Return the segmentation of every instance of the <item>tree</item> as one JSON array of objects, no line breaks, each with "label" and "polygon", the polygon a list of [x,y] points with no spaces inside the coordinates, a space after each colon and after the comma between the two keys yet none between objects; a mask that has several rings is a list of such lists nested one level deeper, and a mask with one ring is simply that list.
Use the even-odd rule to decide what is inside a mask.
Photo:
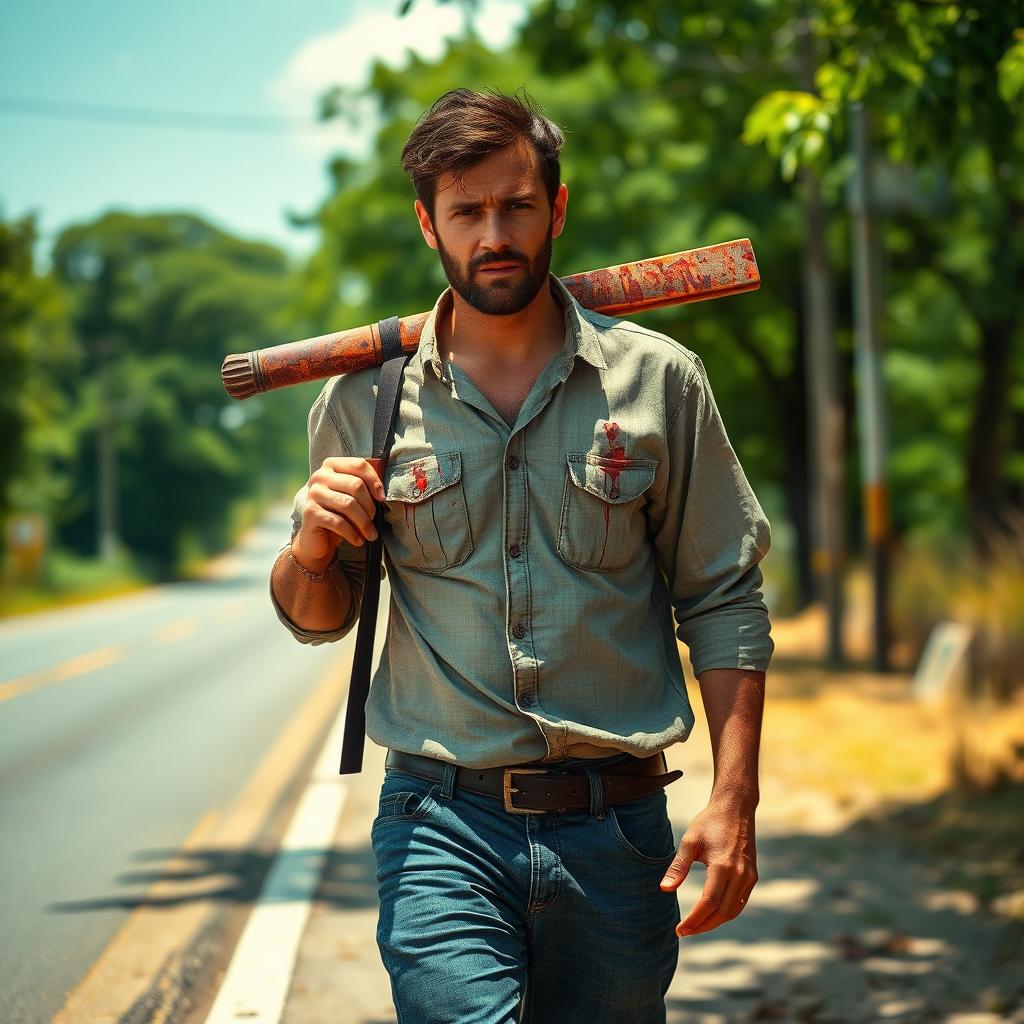
[{"label": "tree", "polygon": [[[918,195],[902,190],[903,207],[894,210],[887,242],[900,319],[885,326],[897,339],[915,335],[918,351],[902,351],[888,364],[896,388],[910,381],[910,392],[932,406],[959,452],[962,472],[951,474],[922,438],[896,457],[897,467],[937,472],[945,491],[962,480],[967,489],[967,521],[976,552],[986,558],[998,550],[998,538],[1012,535],[1014,512],[1024,504],[1024,468],[1016,454],[1024,437],[1024,369],[1021,357],[1022,320],[1016,295],[1024,275],[1024,206],[1024,11],[1019,4],[818,1],[811,25],[824,55],[816,79],[817,93],[777,91],[768,94],[751,110],[745,138],[764,143],[780,159],[783,176],[790,179],[799,166],[827,167],[842,159],[847,103],[862,99],[876,114],[876,134],[892,166],[884,169],[912,184]],[[933,331],[906,330],[916,314],[933,324]]]},{"label": "tree", "polygon": [[60,396],[51,379],[58,370],[68,371],[77,363],[78,349],[68,330],[65,306],[58,290],[48,277],[36,273],[32,254],[38,231],[34,213],[10,222],[0,220],[0,379],[5,383],[0,392],[0,434],[5,442],[0,448],[0,523],[12,511],[42,513],[67,494],[67,480],[47,474],[45,467],[50,455],[69,450],[70,432],[60,418]]},{"label": "tree", "polygon": [[257,398],[243,405],[225,397],[218,372],[228,351],[245,351],[290,339],[292,276],[282,252],[270,246],[232,237],[191,214],[134,215],[111,211],[92,223],[70,226],[59,235],[53,250],[54,275],[71,296],[73,326],[84,350],[81,365],[59,381],[69,398],[66,410],[77,440],[75,451],[61,466],[74,482],[72,497],[54,512],[63,542],[85,553],[94,550],[100,502],[97,480],[102,424],[108,418],[118,465],[116,492],[122,542],[158,575],[172,574],[188,551],[218,551],[229,539],[229,509],[237,500],[260,492],[270,469],[305,465],[304,424],[311,388],[296,389],[265,405]]}]

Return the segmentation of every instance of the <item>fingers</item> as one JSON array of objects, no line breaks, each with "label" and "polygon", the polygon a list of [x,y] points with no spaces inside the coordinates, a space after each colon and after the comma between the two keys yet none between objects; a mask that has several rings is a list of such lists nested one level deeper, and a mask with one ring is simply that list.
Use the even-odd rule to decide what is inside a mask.
[{"label": "fingers", "polygon": [[322,467],[311,475],[308,491],[307,515],[314,525],[337,534],[355,546],[376,538],[376,530],[373,524],[377,501],[384,498],[384,490],[372,465],[365,458],[333,457],[325,460]]},{"label": "fingers", "polygon": [[356,476],[363,481],[368,495],[379,500],[383,500],[385,493],[379,477],[371,461],[363,458],[351,457],[328,457],[320,468],[329,470],[335,473]]},{"label": "fingers", "polygon": [[375,500],[384,500],[384,490],[375,470],[369,461],[361,458],[335,457],[327,459],[314,477],[319,477],[331,488],[338,491],[351,494],[358,499],[365,512],[371,519],[375,511]]},{"label": "fingers", "polygon": [[743,910],[757,879],[756,868],[749,859],[743,858],[730,865],[714,864],[709,866],[703,894],[690,912],[676,927],[676,934],[680,936],[696,934],[712,930],[721,924],[738,916]]},{"label": "fingers", "polygon": [[681,842],[679,851],[667,870],[659,885],[663,891],[673,891],[685,880],[692,865],[697,856],[697,850],[696,845],[684,838]]},{"label": "fingers", "polygon": [[337,534],[357,546],[368,540],[374,540],[376,533],[371,518],[358,498],[351,493],[336,491],[320,482],[310,486],[306,515],[313,525]]},{"label": "fingers", "polygon": [[[305,514],[307,522],[313,527],[336,535],[356,547],[360,546],[368,540],[373,540],[373,536],[367,537],[354,522],[344,516],[327,510],[315,502],[310,502],[307,506]],[[372,534],[375,532],[371,524],[368,531]]]},{"label": "fingers", "polygon": [[702,895],[688,915],[676,927],[676,935],[692,933],[719,911],[728,886],[729,880],[727,872],[718,865],[709,865]]}]

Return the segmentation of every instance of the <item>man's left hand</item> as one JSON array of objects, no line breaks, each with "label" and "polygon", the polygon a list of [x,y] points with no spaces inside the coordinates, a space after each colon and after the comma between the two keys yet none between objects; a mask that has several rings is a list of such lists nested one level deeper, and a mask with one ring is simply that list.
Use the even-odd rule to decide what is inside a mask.
[{"label": "man's left hand", "polygon": [[706,865],[707,873],[703,894],[690,912],[676,927],[677,936],[690,935],[712,930],[742,912],[758,879],[754,830],[754,810],[745,808],[729,801],[713,801],[694,817],[680,842],[680,847],[661,884],[662,891],[675,891],[686,877],[693,862],[697,859]]}]

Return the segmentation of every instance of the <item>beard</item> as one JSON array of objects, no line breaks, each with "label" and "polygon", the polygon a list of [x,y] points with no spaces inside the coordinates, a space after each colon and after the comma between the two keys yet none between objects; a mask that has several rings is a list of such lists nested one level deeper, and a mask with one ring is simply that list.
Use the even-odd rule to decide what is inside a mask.
[{"label": "beard", "polygon": [[[530,304],[548,279],[552,253],[552,241],[551,230],[552,218],[549,223],[546,241],[532,259],[517,249],[507,249],[500,253],[486,253],[464,269],[444,247],[439,234],[435,233],[440,260],[450,286],[472,307],[484,314],[501,316],[518,313]],[[475,273],[480,267],[516,261],[524,267],[524,271],[513,270],[509,276],[490,281],[481,278]]]}]

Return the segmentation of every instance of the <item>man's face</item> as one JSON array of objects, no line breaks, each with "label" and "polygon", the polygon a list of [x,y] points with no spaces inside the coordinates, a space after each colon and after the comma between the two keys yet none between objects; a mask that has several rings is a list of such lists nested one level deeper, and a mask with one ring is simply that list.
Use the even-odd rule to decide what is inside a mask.
[{"label": "man's face", "polygon": [[521,141],[494,152],[467,171],[459,184],[448,174],[439,179],[432,220],[418,200],[415,207],[427,245],[437,249],[447,278],[454,291],[481,313],[498,316],[519,313],[535,298],[549,276],[553,238],[562,232],[567,191],[563,183],[552,207],[540,176],[539,159],[532,146]]}]

